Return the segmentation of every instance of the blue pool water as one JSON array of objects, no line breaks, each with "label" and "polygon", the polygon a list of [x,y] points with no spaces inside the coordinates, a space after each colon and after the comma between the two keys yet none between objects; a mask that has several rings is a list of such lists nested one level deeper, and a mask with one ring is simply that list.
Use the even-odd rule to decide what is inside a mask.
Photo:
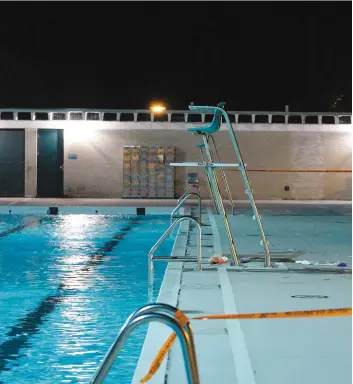
[{"label": "blue pool water", "polygon": [[[64,215],[48,217],[38,216],[4,214],[0,217],[0,383],[88,383],[125,320],[137,308],[147,303],[147,255],[149,250],[167,228],[169,216]],[[126,384],[131,382],[147,327],[141,327],[134,331],[105,382]],[[155,263],[155,289],[159,290],[166,264]],[[170,254],[173,243],[172,237],[164,242],[159,252],[164,255]]]}]

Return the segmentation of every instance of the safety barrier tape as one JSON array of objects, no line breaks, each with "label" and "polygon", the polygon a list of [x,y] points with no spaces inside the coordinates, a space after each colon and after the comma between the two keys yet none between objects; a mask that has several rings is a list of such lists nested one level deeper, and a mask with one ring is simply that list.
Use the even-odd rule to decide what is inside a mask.
[{"label": "safety barrier tape", "polygon": [[[176,334],[174,331],[168,338],[166,342],[165,342],[153,361],[147,374],[141,379],[140,383],[145,383],[151,379],[157,371],[162,363],[165,357],[169,351],[173,344],[176,338]],[[179,323],[183,327],[189,323],[189,319],[181,310],[177,310],[175,314],[175,318]]]},{"label": "safety barrier tape", "polygon": [[[266,319],[295,318],[312,318],[327,317],[352,316],[352,308],[337,308],[335,309],[307,310],[299,311],[274,312],[256,313],[230,314],[221,314],[200,316],[192,318],[191,320],[224,320],[235,319],[239,320],[250,319]],[[148,373],[141,379],[140,383],[147,383],[154,375],[156,373],[173,344],[176,338],[176,334],[173,332],[169,337],[157,354],[149,369]],[[175,319],[179,322],[181,326],[185,326],[189,321],[188,317],[180,310],[177,310],[175,314]]]}]

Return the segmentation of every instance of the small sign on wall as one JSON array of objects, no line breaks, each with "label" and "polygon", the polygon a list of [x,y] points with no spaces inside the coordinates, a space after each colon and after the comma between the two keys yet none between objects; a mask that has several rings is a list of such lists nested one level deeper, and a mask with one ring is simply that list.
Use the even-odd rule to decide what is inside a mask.
[{"label": "small sign on wall", "polygon": [[68,159],[77,159],[78,158],[77,154],[68,154]]}]

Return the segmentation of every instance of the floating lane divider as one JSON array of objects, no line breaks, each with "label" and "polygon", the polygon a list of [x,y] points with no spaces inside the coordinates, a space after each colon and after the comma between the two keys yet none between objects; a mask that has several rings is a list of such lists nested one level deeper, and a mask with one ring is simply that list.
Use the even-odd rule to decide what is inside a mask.
[{"label": "floating lane divider", "polygon": [[[228,314],[224,314],[208,315],[195,317],[189,320],[227,320],[232,319],[241,320],[248,319],[246,320],[257,319],[281,319],[310,318],[335,317],[352,316],[352,308],[337,308],[335,309],[305,310],[301,311],[272,312],[258,313]],[[152,378],[159,368],[172,346],[176,338],[176,334],[173,332],[167,339],[153,361],[148,372],[140,381],[142,383],[147,383]],[[189,321],[188,317],[180,310],[176,310],[175,317],[182,326],[186,325]]]},{"label": "floating lane divider", "polygon": [[[9,332],[5,335],[9,338],[0,344],[0,372],[11,369],[10,362],[16,360],[20,357],[19,351],[25,347],[29,348],[29,341],[30,337],[40,332],[40,327],[43,323],[44,318],[54,311],[59,304],[69,297],[69,294],[76,290],[73,285],[69,285],[66,283],[62,282],[58,285],[56,294],[44,297],[35,309],[22,318],[18,319],[17,324],[11,327]],[[102,246],[98,248],[90,254],[90,257],[83,267],[75,272],[75,280],[84,277],[87,271],[101,264],[105,261],[105,257],[119,244],[119,240],[123,240],[127,232],[133,229],[132,225],[140,223],[141,219],[132,219],[127,226],[123,227],[120,232],[113,235],[113,240],[109,240]],[[2,383],[0,379],[0,384]]]},{"label": "floating lane divider", "polygon": [[29,227],[36,226],[40,224],[44,221],[50,219],[47,217],[43,217],[37,220],[32,220],[25,224],[6,230],[2,232],[0,232],[0,238],[2,238],[10,234],[19,232]]}]

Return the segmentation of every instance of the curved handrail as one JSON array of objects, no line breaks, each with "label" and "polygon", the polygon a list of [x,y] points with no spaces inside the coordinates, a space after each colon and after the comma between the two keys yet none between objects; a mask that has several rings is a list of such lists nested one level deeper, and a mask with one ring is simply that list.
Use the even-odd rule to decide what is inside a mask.
[{"label": "curved handrail", "polygon": [[187,331],[180,323],[179,321],[170,315],[154,313],[150,313],[148,314],[140,314],[126,321],[121,329],[119,334],[107,353],[91,381],[90,384],[101,384],[111,368],[126,340],[131,333],[138,325],[154,321],[168,325],[176,334],[180,340],[184,359],[188,384],[200,384],[196,356],[192,333]]},{"label": "curved handrail", "polygon": [[199,196],[200,194],[200,187],[198,185],[194,184],[190,184],[190,186],[188,188],[179,199],[178,198],[177,204],[179,204],[181,200],[185,197],[192,188],[196,188],[198,191]]},{"label": "curved handrail", "polygon": [[197,244],[197,271],[202,271],[202,255],[201,248],[202,244],[201,233],[201,226],[198,220],[188,216],[185,216],[175,220],[161,237],[154,245],[149,252],[148,257],[148,297],[151,302],[152,296],[154,283],[153,262],[154,254],[161,244],[169,235],[179,223],[186,220],[191,221],[195,223],[198,229]]},{"label": "curved handrail", "polygon": [[186,200],[190,198],[191,197],[196,196],[198,200],[199,210],[199,221],[201,224],[201,198],[199,194],[195,193],[189,193],[184,197],[182,198],[176,207],[172,212],[171,214],[171,218],[170,223],[172,224],[175,213],[179,210]]}]

